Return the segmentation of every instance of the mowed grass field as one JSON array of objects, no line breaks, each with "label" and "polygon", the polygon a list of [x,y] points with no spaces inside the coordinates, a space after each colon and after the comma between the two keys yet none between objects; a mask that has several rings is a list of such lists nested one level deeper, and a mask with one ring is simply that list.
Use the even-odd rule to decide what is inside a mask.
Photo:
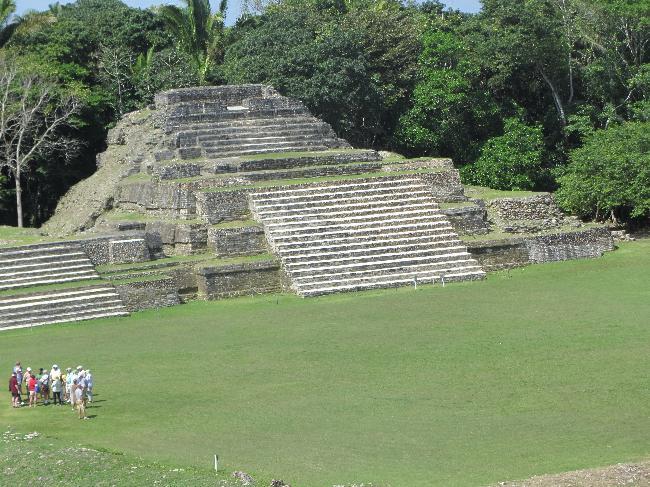
[{"label": "mowed grass field", "polygon": [[296,487],[370,482],[379,486],[484,485],[503,480],[642,459],[650,456],[650,380],[650,239],[626,244],[601,259],[545,264],[491,275],[483,282],[339,295],[305,300],[292,296],[270,296],[214,302],[198,302],[166,310],[138,313],[131,317],[0,333],[0,363],[7,376],[15,359],[33,367],[82,364],[93,369],[98,396],[91,421],[77,421],[68,408],[10,409],[7,391],[1,394],[0,422],[21,432],[36,431],[57,439],[126,453],[169,464],[211,468],[213,454],[219,454],[224,470],[241,469],[260,479],[282,478]]}]

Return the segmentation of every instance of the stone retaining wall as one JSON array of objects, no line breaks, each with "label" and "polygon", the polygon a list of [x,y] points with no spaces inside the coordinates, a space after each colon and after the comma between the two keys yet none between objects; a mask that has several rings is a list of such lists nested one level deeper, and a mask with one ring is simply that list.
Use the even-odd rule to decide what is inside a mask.
[{"label": "stone retaining wall", "polygon": [[269,251],[264,231],[262,227],[258,226],[244,227],[222,229],[216,228],[212,228],[208,230],[208,243],[215,253],[219,256],[241,256],[254,255],[267,252]]},{"label": "stone retaining wall", "polygon": [[523,198],[500,198],[488,201],[487,205],[489,209],[494,211],[496,216],[500,219],[505,220],[562,220],[564,215],[555,202],[554,197],[549,194],[541,194]]},{"label": "stone retaining wall", "polygon": [[242,220],[247,219],[250,215],[248,200],[248,190],[238,190],[236,191],[206,192],[200,192],[196,194],[196,205],[197,215],[201,217],[211,224],[217,224],[223,222]]},{"label": "stone retaining wall", "polygon": [[489,226],[487,222],[487,213],[484,207],[477,206],[464,207],[443,209],[440,210],[448,219],[458,234],[463,235],[484,234],[489,232]]},{"label": "stone retaining wall", "polygon": [[534,263],[539,263],[588,258],[600,257],[604,252],[614,250],[614,244],[610,231],[605,228],[594,228],[581,231],[560,233],[523,238],[466,242],[468,250],[486,271],[492,271],[519,267]]},{"label": "stone retaining wall", "polygon": [[162,250],[153,242],[149,241],[143,233],[125,233],[124,235],[99,237],[88,239],[68,242],[71,244],[77,245],[86,253],[93,265],[116,264],[150,261],[151,255],[158,255]]},{"label": "stone retaining wall", "polygon": [[147,309],[173,306],[182,304],[173,278],[164,278],[163,279],[139,282],[132,282],[124,284],[116,284],[115,286],[121,298],[129,312],[134,312]]},{"label": "stone retaining wall", "polygon": [[610,231],[605,228],[595,228],[577,232],[572,232],[538,236],[526,239],[530,262],[537,263],[550,262],[586,258],[600,257],[604,252],[614,250],[614,243]]},{"label": "stone retaining wall", "polygon": [[428,186],[432,193],[435,200],[445,202],[464,201],[468,200],[464,193],[464,188],[461,182],[458,170],[453,169],[438,172],[424,173],[420,173],[416,175],[420,180]]},{"label": "stone retaining wall", "polygon": [[496,240],[469,242],[465,242],[472,257],[476,259],[486,272],[508,269],[524,266],[530,264],[528,250],[524,239],[505,239],[503,240]]},{"label": "stone retaining wall", "polygon": [[260,262],[201,268],[197,272],[197,280],[199,295],[209,299],[218,299],[230,297],[281,292],[283,288],[283,275],[279,261],[264,261]]}]

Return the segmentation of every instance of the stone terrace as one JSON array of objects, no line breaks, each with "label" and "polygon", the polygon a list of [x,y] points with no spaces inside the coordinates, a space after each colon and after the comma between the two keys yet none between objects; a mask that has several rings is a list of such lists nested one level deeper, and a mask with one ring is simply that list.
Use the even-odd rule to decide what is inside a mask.
[{"label": "stone terrace", "polygon": [[494,198],[494,190],[468,196],[450,159],[406,159],[397,155],[383,156],[374,150],[354,149],[336,135],[329,125],[310,114],[302,103],[282,96],[268,85],[245,85],[179,89],[157,94],[154,106],[127,115],[109,133],[107,151],[98,156],[98,172],[69,191],[43,230],[57,236],[75,235],[76,240],[0,250],[0,329],[106,316],[117,316],[149,307],[171,306],[193,298],[210,299],[290,290],[304,296],[445,281],[481,279],[485,269],[499,269],[528,263],[598,255],[614,247],[607,229],[580,229],[580,222],[564,218],[549,195],[532,195],[527,199]]},{"label": "stone terrace", "polygon": [[417,176],[405,176],[333,182],[297,188],[286,187],[251,193],[255,216],[264,223],[271,246],[280,256],[294,288],[301,296],[311,296],[328,293],[423,283],[483,278],[484,274],[477,262],[470,256],[447,219],[439,210],[429,189]]}]

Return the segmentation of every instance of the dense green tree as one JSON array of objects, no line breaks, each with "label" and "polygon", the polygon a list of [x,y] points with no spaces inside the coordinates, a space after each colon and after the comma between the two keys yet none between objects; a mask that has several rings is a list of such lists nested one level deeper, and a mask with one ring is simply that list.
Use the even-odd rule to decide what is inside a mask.
[{"label": "dense green tree", "polygon": [[420,48],[418,40],[420,29],[419,21],[414,12],[401,9],[356,10],[349,13],[344,3],[328,2],[315,2],[296,7],[290,2],[282,2],[266,10],[264,15],[240,23],[232,33],[234,41],[227,49],[223,69],[224,78],[230,83],[255,82],[272,84],[284,94],[303,100],[311,110],[331,124],[338,134],[361,146],[386,146],[399,114],[406,107],[413,82],[413,76]]},{"label": "dense green tree", "polygon": [[465,166],[462,171],[463,180],[468,183],[504,190],[530,190],[534,188],[542,173],[544,147],[541,126],[527,126],[515,117],[505,120],[504,134],[490,139],[483,145],[480,156],[474,165]]},{"label": "dense green tree", "polygon": [[420,56],[420,69],[417,76],[418,81],[411,99],[412,106],[401,118],[395,134],[396,145],[409,154],[420,154],[450,156],[459,162],[474,161],[481,145],[488,137],[497,133],[501,127],[500,109],[483,82],[473,60],[465,54],[468,48],[457,28],[464,17],[448,12],[446,18],[440,10],[434,10],[422,39],[423,50]]},{"label": "dense green tree", "polygon": [[8,41],[18,25],[18,21],[12,20],[12,15],[14,14],[16,7],[14,0],[0,0],[0,47],[4,46]]},{"label": "dense green tree", "polygon": [[596,131],[587,139],[583,147],[573,150],[570,156],[570,162],[559,178],[560,187],[557,193],[558,202],[567,210],[581,216],[599,219],[609,218],[614,221],[627,217],[638,218],[650,216],[650,122],[628,122],[623,124]]},{"label": "dense green tree", "polygon": [[206,82],[215,63],[220,62],[223,56],[224,48],[223,44],[224,38],[225,18],[227,9],[227,0],[221,0],[218,11],[212,12],[209,0],[184,0],[185,5],[182,9],[173,5],[167,5],[160,7],[159,13],[183,50],[193,58],[198,75],[202,82]]}]

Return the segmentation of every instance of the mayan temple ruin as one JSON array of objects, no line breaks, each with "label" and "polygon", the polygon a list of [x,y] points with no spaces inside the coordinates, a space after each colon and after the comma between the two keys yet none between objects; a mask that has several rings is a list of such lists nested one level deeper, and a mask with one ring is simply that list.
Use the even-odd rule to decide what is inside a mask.
[{"label": "mayan temple ruin", "polygon": [[348,291],[483,279],[486,272],[534,263],[597,256],[614,247],[609,230],[595,225],[586,225],[561,213],[550,194],[541,193],[519,198],[495,197],[476,188],[464,188],[451,160],[426,158],[407,159],[395,154],[353,148],[326,123],[313,116],[301,102],[282,96],[270,86],[245,85],[177,89],[158,94],[152,107],[126,115],[108,135],[108,149],[97,157],[97,172],[72,188],[59,204],[54,216],[42,227],[43,243],[0,248],[0,328],[12,328],[120,315],[147,308],[176,305],[192,299],[214,299],[262,293],[292,292],[305,297]]}]

